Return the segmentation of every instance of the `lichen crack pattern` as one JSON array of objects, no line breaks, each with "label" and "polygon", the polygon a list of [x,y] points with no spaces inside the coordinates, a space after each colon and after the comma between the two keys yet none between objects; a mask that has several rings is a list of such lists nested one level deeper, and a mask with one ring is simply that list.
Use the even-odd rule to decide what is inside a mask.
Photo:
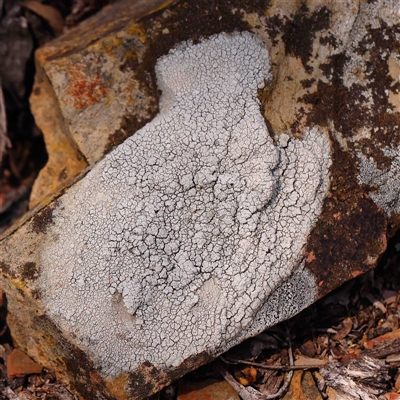
[{"label": "lichen crack pattern", "polygon": [[[185,42],[157,61],[156,70],[159,88],[162,92],[158,116],[98,163],[90,173],[60,198],[58,207],[53,213],[52,240],[41,252],[43,271],[40,278],[44,301],[49,313],[62,329],[72,333],[81,346],[85,346],[105,375],[112,376],[130,370],[147,361],[160,368],[179,365],[186,358],[204,351],[214,354],[244,335],[254,333],[314,301],[315,285],[310,275],[301,271],[302,253],[308,235],[320,213],[329,182],[330,147],[328,138],[316,129],[305,130],[303,139],[290,140],[281,147],[276,146],[268,133],[256,93],[270,77],[269,55],[262,42],[251,33],[216,34],[197,44]],[[300,297],[286,291],[305,289]],[[273,300],[269,309],[268,298]]]}]

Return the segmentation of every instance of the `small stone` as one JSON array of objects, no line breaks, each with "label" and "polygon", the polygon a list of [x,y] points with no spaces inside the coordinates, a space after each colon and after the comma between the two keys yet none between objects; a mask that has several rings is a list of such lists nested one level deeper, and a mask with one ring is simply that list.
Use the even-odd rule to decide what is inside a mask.
[{"label": "small stone", "polygon": [[235,390],[225,381],[217,381],[213,379],[209,379],[204,381],[198,382],[182,381],[179,388],[178,400],[239,400],[239,397]]},{"label": "small stone", "polygon": [[29,357],[25,353],[18,349],[14,349],[10,354],[7,359],[7,374],[8,378],[23,377],[30,374],[40,373],[43,367],[39,364],[35,362]]}]

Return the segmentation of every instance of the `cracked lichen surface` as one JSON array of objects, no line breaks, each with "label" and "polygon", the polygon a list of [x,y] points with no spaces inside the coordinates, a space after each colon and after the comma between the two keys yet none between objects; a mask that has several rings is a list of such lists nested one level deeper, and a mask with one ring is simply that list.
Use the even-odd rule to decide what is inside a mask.
[{"label": "cracked lichen surface", "polygon": [[41,253],[42,272],[40,278],[44,304],[53,320],[87,349],[104,374],[110,376],[133,370],[147,360],[159,368],[176,367],[187,358],[205,351],[215,354],[274,323],[295,313],[315,299],[315,284],[310,273],[302,270],[304,245],[320,213],[329,183],[330,147],[328,138],[316,129],[305,129],[303,139],[292,139],[277,146],[270,137],[260,110],[257,92],[270,77],[270,60],[264,44],[251,33],[218,34],[198,44],[184,43],[159,60],[156,66],[158,84],[162,92],[159,115],[97,164],[89,174],[58,200],[48,241]]}]

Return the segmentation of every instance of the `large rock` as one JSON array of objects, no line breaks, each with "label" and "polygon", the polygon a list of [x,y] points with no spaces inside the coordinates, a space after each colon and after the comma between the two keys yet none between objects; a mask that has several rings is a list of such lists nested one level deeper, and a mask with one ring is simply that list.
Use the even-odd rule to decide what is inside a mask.
[{"label": "large rock", "polygon": [[[42,209],[29,215],[6,234],[0,243],[1,284],[8,297],[9,323],[15,342],[33,358],[60,374],[84,398],[142,398],[250,336],[292,315],[341,284],[373,267],[386,247],[386,239],[399,228],[399,84],[399,7],[388,1],[348,3],[314,2],[248,2],[204,1],[169,4],[138,2],[136,7],[117,2],[115,14],[109,8],[38,52],[37,62],[55,93],[64,128],[57,130],[91,167],[89,172]],[[58,188],[67,186],[78,168]]]}]

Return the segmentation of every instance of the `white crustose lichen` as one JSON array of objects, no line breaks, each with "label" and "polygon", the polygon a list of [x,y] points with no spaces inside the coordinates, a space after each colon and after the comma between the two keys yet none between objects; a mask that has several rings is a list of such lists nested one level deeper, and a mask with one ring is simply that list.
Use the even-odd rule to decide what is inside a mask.
[{"label": "white crustose lichen", "polygon": [[331,162],[329,139],[315,129],[306,129],[302,140],[285,138],[278,147],[270,137],[261,113],[257,92],[270,77],[270,60],[264,44],[254,35],[247,32],[216,35],[198,44],[185,42],[157,61],[156,70],[159,88],[162,92],[158,116],[98,163],[89,174],[60,198],[49,231],[53,241],[48,242],[41,254],[42,270],[40,278],[44,302],[49,314],[61,328],[73,334],[81,345],[85,346],[105,375],[112,376],[134,369],[147,360],[158,368],[175,367],[189,357],[204,351],[215,354],[272,324],[297,312],[315,299],[315,284],[311,274],[302,269],[302,254],[307,238],[321,211],[322,203],[328,188],[328,169]]}]

